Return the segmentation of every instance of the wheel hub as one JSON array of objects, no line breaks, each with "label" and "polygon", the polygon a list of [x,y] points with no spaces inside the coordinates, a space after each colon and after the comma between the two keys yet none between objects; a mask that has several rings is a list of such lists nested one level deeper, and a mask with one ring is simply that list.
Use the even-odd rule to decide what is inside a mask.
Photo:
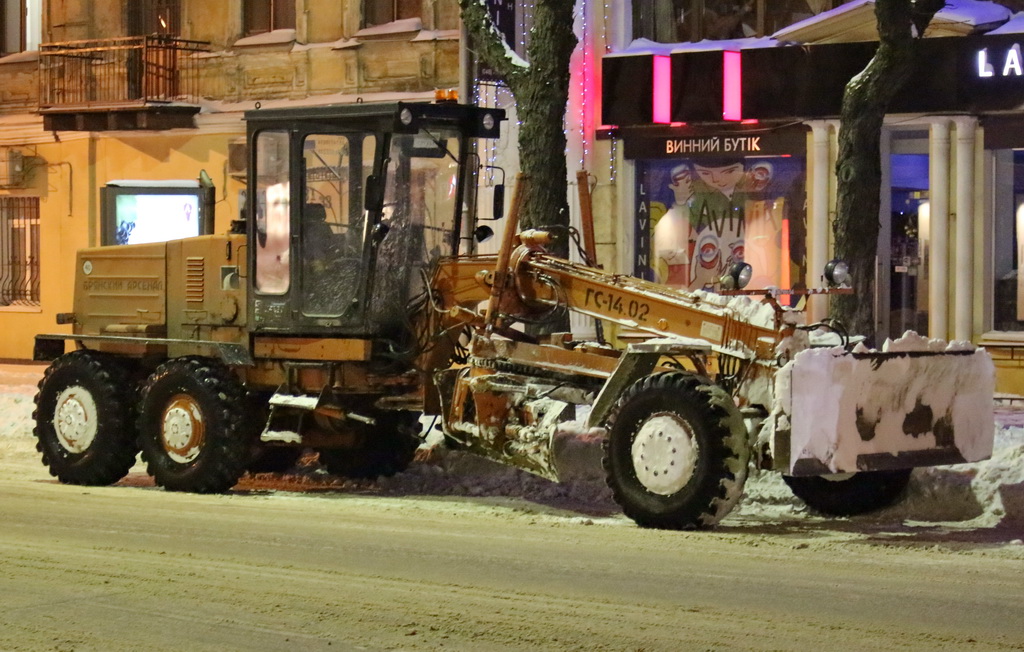
[{"label": "wheel hub", "polygon": [[632,460],[637,479],[651,493],[666,496],[674,494],[684,488],[694,473],[699,451],[691,430],[683,420],[673,414],[656,414],[645,421],[637,433],[632,445]]},{"label": "wheel hub", "polygon": [[180,393],[171,399],[163,413],[161,436],[164,449],[172,460],[179,463],[188,463],[196,459],[202,450],[205,439],[205,424],[201,410],[192,397]]},{"label": "wheel hub", "polygon": [[93,442],[97,433],[97,408],[91,393],[82,387],[76,385],[66,388],[58,395],[55,406],[53,422],[58,441],[69,453],[80,454],[87,450]]}]

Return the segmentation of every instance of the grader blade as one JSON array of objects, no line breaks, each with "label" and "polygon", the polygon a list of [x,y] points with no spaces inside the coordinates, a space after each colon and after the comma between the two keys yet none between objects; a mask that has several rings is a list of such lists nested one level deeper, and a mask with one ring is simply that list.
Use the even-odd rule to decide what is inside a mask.
[{"label": "grader blade", "polygon": [[896,469],[980,461],[992,454],[994,431],[993,411],[994,373],[992,361],[985,350],[876,352],[853,353],[837,349],[814,349],[801,352],[778,375],[776,388],[781,410],[789,418],[790,432],[788,474],[797,476]]}]

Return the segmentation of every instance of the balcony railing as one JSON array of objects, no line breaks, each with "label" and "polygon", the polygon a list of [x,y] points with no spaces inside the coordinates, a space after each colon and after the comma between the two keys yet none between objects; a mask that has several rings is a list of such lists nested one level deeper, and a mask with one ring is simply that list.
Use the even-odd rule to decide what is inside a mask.
[{"label": "balcony railing", "polygon": [[198,53],[208,51],[209,43],[159,35],[42,44],[40,48],[40,110],[142,106],[154,103],[184,102],[195,101],[198,95]]}]

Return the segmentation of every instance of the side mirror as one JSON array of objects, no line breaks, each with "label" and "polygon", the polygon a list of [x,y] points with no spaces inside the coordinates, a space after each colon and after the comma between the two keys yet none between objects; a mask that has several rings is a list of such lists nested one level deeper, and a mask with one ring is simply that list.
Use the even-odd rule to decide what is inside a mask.
[{"label": "side mirror", "polygon": [[504,209],[505,187],[503,183],[494,186],[493,193],[493,204],[492,211],[493,219],[497,220],[504,217]]},{"label": "side mirror", "polygon": [[478,225],[473,233],[474,240],[478,243],[481,243],[486,241],[493,237],[494,233],[490,227],[485,225]]},{"label": "side mirror", "polygon": [[372,238],[374,246],[379,245],[388,234],[390,230],[390,226],[384,222],[380,222],[374,226],[372,233]]}]

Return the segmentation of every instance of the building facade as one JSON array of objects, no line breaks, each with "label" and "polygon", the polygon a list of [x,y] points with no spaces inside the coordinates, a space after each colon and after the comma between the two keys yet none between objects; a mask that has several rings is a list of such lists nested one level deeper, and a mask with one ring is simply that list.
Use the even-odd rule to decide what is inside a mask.
[{"label": "building facade", "polygon": [[[860,0],[839,6],[766,35],[696,43],[662,43],[639,39],[602,57],[602,135],[618,143],[633,222],[621,232],[632,246],[623,263],[633,273],[685,288],[713,287],[719,274],[737,259],[753,264],[755,285],[799,288],[821,286],[821,270],[831,257],[839,108],[845,83],[864,67],[878,45],[872,2]],[[998,389],[1024,394],[1024,371],[1021,367],[1023,281],[1018,281],[1022,206],[1024,76],[1020,17],[996,2],[961,3],[936,17],[923,39],[914,76],[892,104],[882,133],[882,207],[877,219],[881,227],[876,263],[875,330],[878,341],[913,330],[928,336],[985,343],[997,361]],[[810,298],[810,319],[827,315],[827,296]]]},{"label": "building facade", "polygon": [[[192,0],[3,0],[0,70],[0,324],[0,358],[28,359],[34,334],[56,330],[55,315],[71,309],[74,251],[131,236],[111,216],[111,203],[128,188],[168,187],[191,197],[202,172],[213,183],[214,231],[225,231],[244,205],[244,111],[260,106],[430,98],[434,89],[459,86],[476,101],[511,111],[506,135],[479,152],[484,169],[479,205],[488,206],[487,188],[517,169],[514,100],[501,85],[484,80],[468,88],[456,0],[231,0],[215,3]],[[580,42],[572,61],[572,90],[565,118],[571,188],[582,170],[592,193],[600,265],[686,288],[712,287],[729,262],[742,259],[755,266],[755,285],[816,287],[832,249],[839,102],[845,82],[864,67],[877,41],[871,0],[727,3],[716,0],[578,0],[574,27]],[[1000,4],[978,0],[940,11],[926,33],[922,64],[886,119],[875,310],[878,337],[897,336],[909,328],[931,336],[985,342],[999,361],[999,389],[1023,393],[1024,283],[1018,280],[1024,207],[1024,76],[1017,16]],[[530,2],[488,1],[511,47],[523,51],[530,27]],[[813,320],[827,315],[827,297],[813,297],[808,311]],[[579,220],[579,201],[572,196],[572,220]]]}]

